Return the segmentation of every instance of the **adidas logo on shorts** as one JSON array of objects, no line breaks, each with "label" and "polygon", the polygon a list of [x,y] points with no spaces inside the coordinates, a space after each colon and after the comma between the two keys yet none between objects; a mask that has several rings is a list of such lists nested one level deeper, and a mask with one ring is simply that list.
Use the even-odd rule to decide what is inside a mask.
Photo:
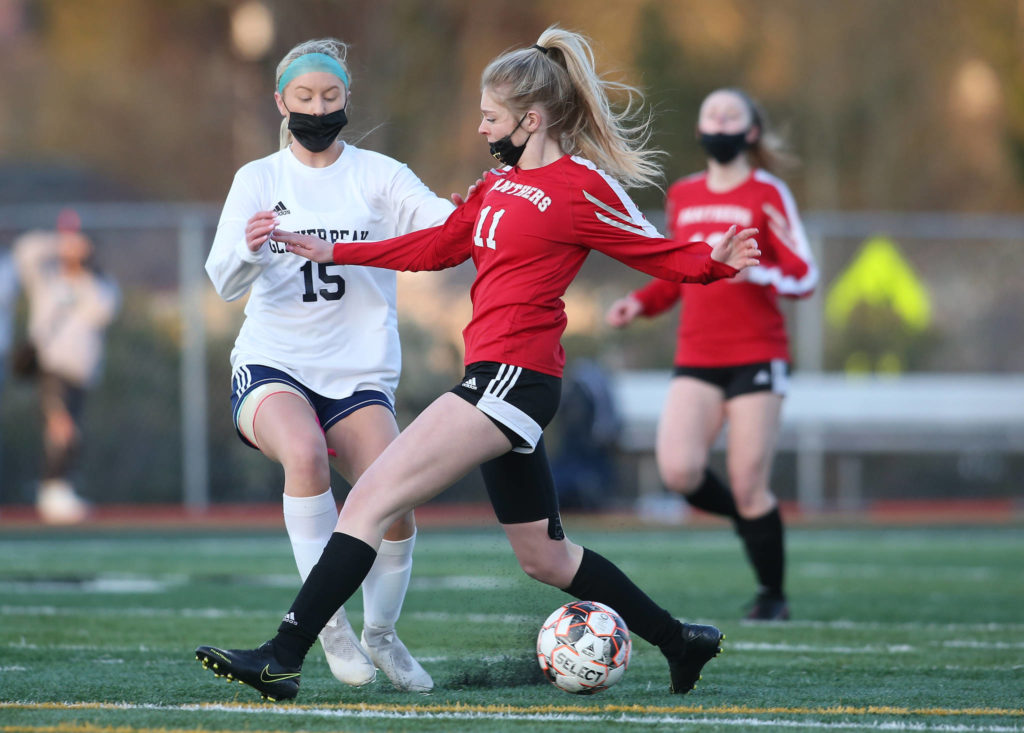
[{"label": "adidas logo on shorts", "polygon": [[465,381],[460,385],[463,387],[472,390],[478,390],[475,377],[471,377]]},{"label": "adidas logo on shorts", "polygon": [[753,384],[758,385],[771,384],[771,377],[769,373],[765,370],[759,370],[755,375],[753,379]]},{"label": "adidas logo on shorts", "polygon": [[291,212],[281,200],[275,206],[273,210],[276,214],[280,216],[289,215]]},{"label": "adidas logo on shorts", "polygon": [[296,620],[293,612],[290,611],[283,617],[282,622],[287,623],[297,626],[297,620]]}]

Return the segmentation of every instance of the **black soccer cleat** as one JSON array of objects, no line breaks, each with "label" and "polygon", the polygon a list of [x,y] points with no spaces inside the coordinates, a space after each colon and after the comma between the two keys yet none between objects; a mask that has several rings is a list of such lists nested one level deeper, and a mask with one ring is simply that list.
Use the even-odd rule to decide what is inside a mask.
[{"label": "black soccer cleat", "polygon": [[697,682],[701,677],[701,671],[705,664],[721,652],[721,642],[725,637],[718,628],[708,625],[681,624],[682,638],[682,652],[677,655],[666,655],[669,665],[671,679],[670,692],[677,694],[686,694],[695,688]]},{"label": "black soccer cleat", "polygon": [[780,621],[789,620],[790,614],[787,599],[783,596],[770,594],[761,592],[757,595],[751,605],[745,619],[755,621]]},{"label": "black soccer cleat", "polygon": [[200,646],[195,650],[196,657],[202,664],[204,669],[210,670],[218,677],[224,677],[229,682],[235,681],[255,688],[265,700],[275,701],[295,698],[298,692],[301,667],[286,667],[279,663],[273,653],[272,643],[268,641],[256,649],[250,650],[227,650],[209,646]]}]

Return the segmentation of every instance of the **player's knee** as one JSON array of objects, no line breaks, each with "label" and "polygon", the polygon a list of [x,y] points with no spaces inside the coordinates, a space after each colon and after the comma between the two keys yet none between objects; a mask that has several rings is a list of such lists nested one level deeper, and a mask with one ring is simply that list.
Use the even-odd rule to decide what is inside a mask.
[{"label": "player's knee", "polygon": [[286,475],[286,481],[322,485],[327,485],[330,480],[329,467],[327,455],[322,446],[314,442],[299,441],[284,451],[281,459]]},{"label": "player's knee", "polygon": [[679,493],[689,493],[695,490],[700,484],[703,478],[706,467],[706,461],[698,458],[677,457],[670,460],[659,460],[659,473],[664,484],[669,490]]},{"label": "player's knee", "polygon": [[729,473],[737,510],[741,516],[759,515],[765,505],[771,503],[773,499],[769,488],[761,473],[754,471],[738,471]]},{"label": "player's knee", "polygon": [[522,569],[529,577],[543,583],[559,587],[564,585],[561,576],[566,564],[550,553],[532,552],[524,554],[518,554],[517,558]]},{"label": "player's knee", "polygon": [[562,585],[559,580],[559,575],[556,568],[541,562],[521,563],[520,564],[524,572],[533,579],[543,583],[557,587]]}]

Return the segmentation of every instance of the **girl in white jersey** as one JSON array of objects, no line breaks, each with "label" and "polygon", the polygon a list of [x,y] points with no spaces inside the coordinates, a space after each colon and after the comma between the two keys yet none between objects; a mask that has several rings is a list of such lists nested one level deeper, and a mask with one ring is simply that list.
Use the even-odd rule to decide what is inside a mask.
[{"label": "girl in white jersey", "polygon": [[[282,150],[240,168],[228,193],[206,269],[219,294],[229,301],[250,293],[245,310],[246,317],[231,354],[233,418],[241,438],[284,467],[284,519],[300,575],[304,581],[333,531],[339,513],[330,485],[331,466],[352,485],[398,433],[393,404],[401,366],[394,273],[378,269],[314,263],[290,253],[269,237],[277,225],[341,241],[377,240],[440,224],[454,207],[435,196],[404,164],[343,142],[337,137],[345,123],[350,86],[345,43],[327,39],[304,42],[290,51],[278,65],[275,100],[282,115]],[[409,581],[415,535],[413,512],[396,515],[384,534],[380,555],[363,583],[364,623],[361,645],[341,607],[319,634],[332,672],[341,681],[356,687],[370,683],[380,667],[398,689],[426,692],[433,688],[431,677],[409,653],[394,631]]]},{"label": "girl in white jersey", "polygon": [[597,75],[589,45],[580,35],[549,27],[533,47],[512,51],[495,59],[483,73],[480,131],[505,169],[491,172],[443,226],[374,244],[331,243],[315,237],[277,232],[273,236],[318,262],[367,260],[392,269],[441,269],[472,258],[478,273],[471,292],[474,317],[465,330],[467,368],[463,381],[420,414],[359,479],[340,515],[337,529],[272,640],[252,651],[200,646],[195,653],[201,661],[275,699],[295,697],[303,660],[327,618],[356,590],[377,555],[383,531],[392,520],[435,495],[480,464],[492,506],[525,573],[580,598],[606,603],[618,612],[633,633],[660,648],[669,665],[671,692],[689,693],[705,664],[717,654],[722,635],[715,626],[683,624],[652,600],[609,560],[568,540],[563,531],[541,432],[557,410],[564,354],[558,339],[565,325],[563,294],[591,249],[599,249],[643,271],[679,281],[711,281],[758,262],[753,229],[725,236],[714,249],[703,243],[681,243],[659,237],[612,176],[631,185],[650,183],[659,170],[642,146],[644,125],[638,129],[608,107],[608,84]]}]

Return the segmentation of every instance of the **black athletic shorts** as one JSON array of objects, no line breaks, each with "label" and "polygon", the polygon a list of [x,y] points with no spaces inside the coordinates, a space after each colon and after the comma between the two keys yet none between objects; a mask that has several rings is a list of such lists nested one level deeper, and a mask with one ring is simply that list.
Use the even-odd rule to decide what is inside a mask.
[{"label": "black athletic shorts", "polygon": [[775,360],[723,367],[702,367],[676,366],[673,375],[691,377],[718,387],[725,393],[725,398],[729,399],[745,394],[767,391],[783,396],[787,393],[790,365],[785,359],[773,359]]},{"label": "black athletic shorts", "polygon": [[450,391],[475,406],[487,415],[512,442],[512,450],[518,453],[532,453],[541,437],[542,432],[556,412],[560,401],[561,382],[560,378],[516,366],[494,362],[475,362],[467,366],[463,381]]}]

